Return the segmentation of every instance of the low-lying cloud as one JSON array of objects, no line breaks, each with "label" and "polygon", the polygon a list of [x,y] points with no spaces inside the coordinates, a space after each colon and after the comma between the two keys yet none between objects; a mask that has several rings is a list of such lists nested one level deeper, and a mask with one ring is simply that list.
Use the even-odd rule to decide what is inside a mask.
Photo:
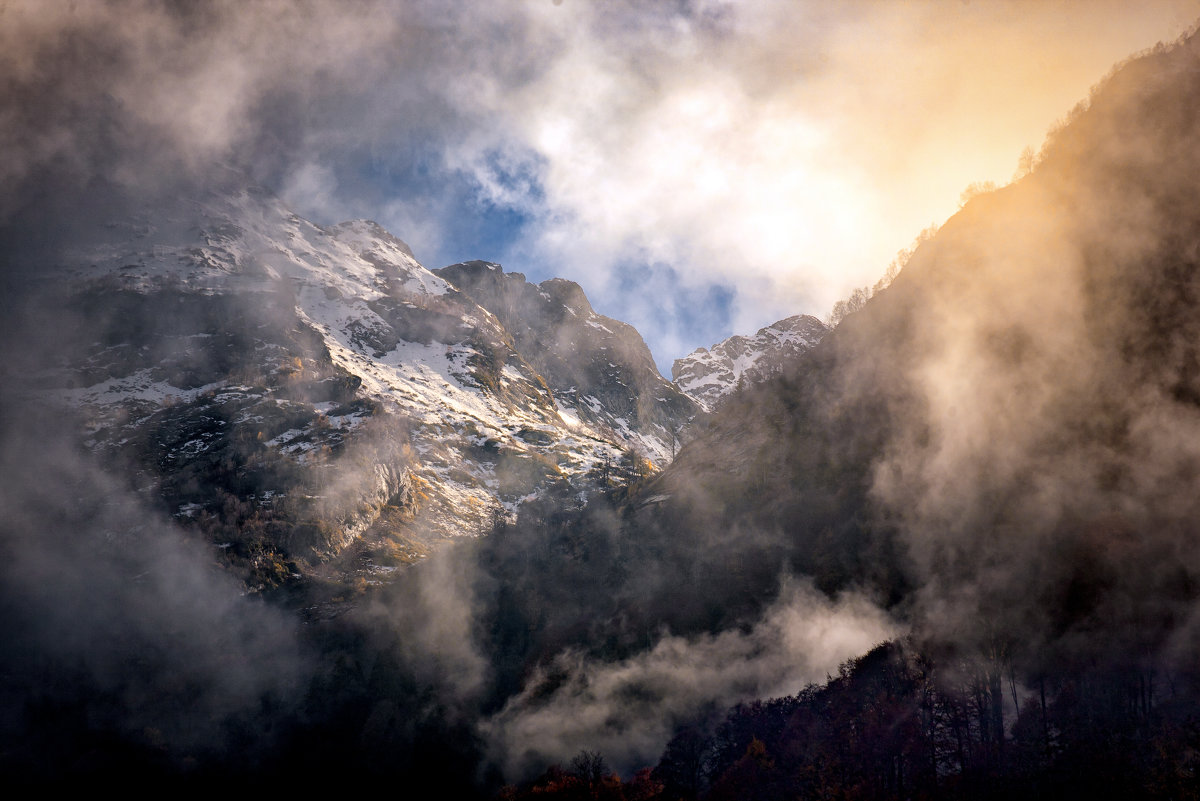
[{"label": "low-lying cloud", "polygon": [[481,731],[509,776],[519,776],[554,762],[565,764],[580,750],[597,750],[621,773],[654,762],[677,728],[705,709],[723,711],[739,701],[794,694],[810,683],[824,681],[845,660],[897,635],[898,627],[883,611],[861,596],[848,594],[832,600],[801,580],[787,580],[779,598],[751,628],[689,637],[665,634],[647,651],[617,662],[602,662],[569,648],[537,668],[521,692],[481,725]]},{"label": "low-lying cloud", "polygon": [[[78,730],[116,736],[157,753],[179,769],[190,758],[211,756],[230,761],[253,760],[277,745],[267,729],[248,743],[237,733],[256,729],[268,709],[273,720],[293,709],[310,667],[294,618],[247,596],[240,583],[220,569],[211,548],[194,542],[131,491],[129,486],[54,434],[53,425],[30,408],[23,415],[0,415],[0,469],[6,480],[0,500],[0,594],[3,684],[0,688],[0,739],[4,740],[9,769],[51,770],[54,760],[79,755],[56,738],[77,731],[63,724],[64,715],[79,715]],[[0,410],[10,412],[8,392],[0,400]]]}]

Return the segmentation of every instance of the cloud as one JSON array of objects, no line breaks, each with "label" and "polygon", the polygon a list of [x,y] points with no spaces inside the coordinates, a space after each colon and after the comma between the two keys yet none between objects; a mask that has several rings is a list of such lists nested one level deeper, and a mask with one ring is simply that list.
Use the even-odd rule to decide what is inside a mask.
[{"label": "cloud", "polygon": [[[871,283],[919,230],[951,212],[967,182],[1008,179],[1022,145],[1031,144],[1114,60],[1185,28],[1195,4],[1162,0],[1156,13],[1098,3],[824,4],[703,2],[662,4],[360,2],[166,4],[147,0],[49,5],[28,0],[0,8],[0,219],[10,243],[58,230],[82,211],[103,211],[104,181],[161,192],[176,181],[209,181],[214,160],[235,163],[317,218],[377,216],[424,255],[445,252],[468,214],[514,213],[521,239],[498,238],[510,269],[575,278],[609,315],[634,318],[663,359],[715,341],[695,320],[746,333],[795,311],[822,311],[851,287]],[[949,630],[995,619],[1042,637],[1062,621],[1019,618],[1064,606],[1045,594],[1063,586],[1117,586],[1095,610],[1133,636],[1167,564],[1200,562],[1178,520],[1194,519],[1198,425],[1170,393],[1189,392],[1187,352],[1174,337],[1150,362],[1163,372],[1144,393],[1127,392],[1141,376],[1110,368],[1128,334],[1159,311],[1114,303],[1085,304],[1083,233],[1128,264],[1146,256],[1156,207],[1135,197],[1126,216],[1060,217],[1063,199],[1029,189],[1022,214],[996,217],[984,238],[941,237],[943,263],[969,267],[923,298],[916,389],[929,414],[901,430],[878,465],[874,496],[898,515],[921,586],[919,613]],[[19,418],[2,416],[3,518],[5,639],[29,647],[6,655],[15,674],[33,676],[24,652],[78,666],[107,696],[137,701],[118,725],[130,731],[178,724],[173,741],[208,740],[221,721],[294,684],[303,664],[289,623],[241,598],[166,521],[157,521],[106,474],[60,446],[21,435]],[[850,595],[834,602],[794,583],[752,628],[689,638],[664,634],[650,650],[610,665],[562,652],[483,726],[500,760],[516,773],[589,747],[622,766],[654,759],[680,720],[699,706],[793,691],[896,631],[881,611]],[[464,708],[480,701],[490,677],[477,643],[478,575],[450,559],[422,566],[384,614],[398,634],[408,669]],[[1129,438],[1061,441],[1056,434],[1088,423],[1118,418]],[[161,713],[188,691],[196,698],[195,731]],[[1183,609],[1173,649],[1193,645],[1195,612]],[[124,670],[130,651],[154,655],[146,674]],[[135,546],[109,551],[105,536],[132,531]],[[76,506],[67,509],[49,476],[60,477]],[[1121,580],[1122,558],[1150,568]],[[1113,280],[1114,298],[1140,290]],[[1179,172],[1189,199],[1195,171]],[[1158,531],[1141,543],[1129,531]]]},{"label": "cloud", "polygon": [[539,667],[522,691],[480,727],[508,776],[517,776],[556,761],[564,764],[581,749],[599,751],[620,772],[655,761],[679,725],[704,708],[725,709],[741,700],[793,694],[810,683],[822,681],[843,661],[897,635],[897,626],[865,598],[849,594],[832,601],[802,581],[787,581],[779,598],[752,628],[694,637],[664,635],[648,650],[618,662],[591,661],[575,650],[561,651],[549,664]]},{"label": "cloud", "polygon": [[[1046,129],[1113,63],[1131,51],[1177,35],[1191,20],[1178,14],[1187,4],[1163,6],[1177,14],[1172,25],[1150,25],[1161,17],[1128,18],[1111,5],[1088,13],[1073,4],[976,4],[972,6],[854,3],[833,8],[766,2],[749,5],[699,3],[599,11],[587,4],[564,4],[560,14],[529,15],[530,51],[544,57],[535,67],[511,72],[489,60],[487,73],[470,76],[457,103],[490,111],[489,132],[466,138],[452,149],[452,162],[476,177],[484,193],[496,194],[484,157],[497,149],[536,154],[541,195],[506,197],[501,202],[523,203],[536,220],[512,256],[565,272],[607,303],[629,309],[628,297],[611,290],[612,267],[622,262],[668,263],[695,288],[724,281],[741,289],[732,320],[744,332],[796,311],[822,313],[853,287],[872,283],[919,230],[952,214],[962,188],[974,180],[1007,181],[1024,145],[1037,145]],[[671,336],[651,324],[648,335],[657,345]]]},{"label": "cloud", "polygon": [[[617,264],[666,264],[691,292],[733,284],[740,289],[729,319],[743,333],[799,311],[821,314],[853,287],[872,283],[919,230],[952,214],[960,191],[973,180],[1007,181],[1023,146],[1033,145],[1115,60],[1181,32],[1200,11],[1194,2],[1159,0],[1151,10],[1112,3],[838,4],[701,0],[671,4],[512,2],[460,5],[404,0],[353,3],[223,2],[197,7],[142,0],[79,4],[7,3],[0,19],[0,186],[0,220],[29,204],[41,186],[84,188],[95,177],[150,184],[186,173],[202,177],[213,159],[239,164],[320,223],[356,216],[379,218],[427,259],[487,257],[539,278],[560,275],[579,281],[611,316],[624,317],[637,301],[610,279]],[[648,320],[646,334],[663,362],[717,338],[680,342],[689,323]],[[487,220],[516,213],[519,231]],[[460,254],[463,241],[501,252]],[[470,218],[485,232],[472,237]]]},{"label": "cloud", "polygon": [[[61,738],[95,732],[98,759],[136,759],[138,746],[178,767],[192,756],[215,755],[229,766],[260,757],[277,745],[268,729],[257,733],[253,743],[238,741],[240,731],[253,730],[273,715],[291,713],[312,665],[293,619],[246,596],[239,582],[219,570],[215,557],[148,506],[123,482],[59,437],[63,415],[29,409],[8,386],[0,396],[0,466],[6,479],[0,498],[0,621],[0,635],[5,643],[0,662],[5,678],[0,704],[0,734],[12,768],[62,776],[80,767],[49,760],[75,760],[86,743],[66,743]],[[118,738],[104,752],[102,736]]]},{"label": "cloud", "polygon": [[[1075,659],[1138,662],[1195,653],[1193,575],[1200,565],[1192,527],[1198,511],[1194,489],[1200,457],[1197,417],[1195,263],[1199,238],[1193,214],[1200,163],[1195,155],[1195,121],[1178,110],[1195,86],[1195,39],[1132,63],[1103,85],[1087,109],[1053,140],[1040,166],[1015,185],[975,198],[914,256],[895,286],[875,306],[879,329],[862,335],[874,345],[848,372],[853,391],[875,398],[882,383],[905,387],[910,396],[891,410],[892,438],[875,465],[873,497],[900,526],[917,592],[913,616],[931,637],[976,644],[998,637],[1033,670]],[[910,315],[906,332],[891,328],[899,314]]]}]

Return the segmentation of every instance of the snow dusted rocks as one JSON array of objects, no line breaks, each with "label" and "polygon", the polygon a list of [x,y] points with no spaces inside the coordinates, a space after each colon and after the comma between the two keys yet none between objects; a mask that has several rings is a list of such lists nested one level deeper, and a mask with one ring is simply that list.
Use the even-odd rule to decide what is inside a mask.
[{"label": "snow dusted rocks", "polygon": [[454,265],[435,271],[495,315],[513,337],[515,346],[546,381],[558,404],[560,413],[599,430],[604,436],[627,445],[657,464],[671,459],[677,434],[701,409],[698,404],[659,374],[647,345],[633,326],[595,313],[578,283],[556,278],[535,285],[527,282],[521,273],[504,273],[499,265],[476,261]]},{"label": "snow dusted rocks", "polygon": [[714,410],[727,395],[743,384],[760,382],[783,371],[790,362],[817,344],[828,330],[827,326],[813,316],[797,315],[779,321],[761,329],[752,337],[736,335],[708,349],[700,348],[672,364],[672,377],[678,387],[708,410]]},{"label": "snow dusted rocks", "polygon": [[299,217],[264,190],[240,187],[145,208],[104,224],[90,242],[82,236],[42,271],[51,298],[44,308],[67,308],[72,332],[37,382],[39,399],[62,403],[83,418],[85,444],[105,460],[130,465],[133,482],[167,512],[211,540],[219,555],[244,570],[250,587],[270,587],[307,573],[326,575],[335,562],[349,575],[375,580],[399,564],[417,560],[446,539],[483,533],[495,518],[563,480],[581,494],[631,449],[656,463],[671,456],[673,433],[699,409],[656,372],[645,344],[631,327],[594,313],[578,285],[560,280],[533,286],[493,265],[459,265],[434,273],[420,265],[406,245],[370,221],[354,221],[323,228]]}]

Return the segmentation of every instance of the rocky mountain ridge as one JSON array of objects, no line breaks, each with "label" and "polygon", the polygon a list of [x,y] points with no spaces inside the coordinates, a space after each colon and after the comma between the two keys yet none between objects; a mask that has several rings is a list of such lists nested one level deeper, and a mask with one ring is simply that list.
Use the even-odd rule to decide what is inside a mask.
[{"label": "rocky mountain ridge", "polygon": [[494,314],[513,335],[515,344],[545,379],[559,403],[570,407],[581,420],[610,432],[661,464],[671,458],[682,424],[700,412],[701,406],[660,375],[640,334],[631,325],[596,313],[577,283],[554,277],[534,286],[520,273],[504,273],[498,264],[476,261],[451,266],[434,271]]},{"label": "rocky mountain ridge", "polygon": [[709,348],[699,348],[687,356],[673,361],[672,379],[683,392],[711,411],[741,386],[760,383],[789,369],[801,355],[816,345],[829,330],[828,326],[810,315],[794,315],[762,328],[752,336],[735,335]]},{"label": "rocky mountain ridge", "polygon": [[[90,241],[83,237],[42,273],[43,308],[68,308],[76,325],[55,366],[37,365],[37,397],[83,416],[86,446],[106,460],[129,462],[138,488],[158,496],[169,515],[201,529],[221,553],[249,572],[251,586],[271,586],[340,559],[347,574],[372,583],[399,564],[420,559],[443,540],[479,534],[551,484],[567,484],[580,499],[623,473],[639,474],[670,457],[674,436],[700,409],[654,371],[649,351],[633,328],[593,313],[581,287],[551,280],[536,288],[495,265],[457,265],[434,274],[418,263],[407,246],[372,221],[353,221],[323,228],[295,215],[266,191],[243,187],[170,203],[111,222]],[[525,299],[523,320],[483,287],[491,273]]]}]

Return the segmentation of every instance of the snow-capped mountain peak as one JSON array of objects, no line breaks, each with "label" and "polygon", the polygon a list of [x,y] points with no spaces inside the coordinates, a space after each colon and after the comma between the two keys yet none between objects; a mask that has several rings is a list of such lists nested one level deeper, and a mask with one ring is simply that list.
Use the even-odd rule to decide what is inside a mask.
[{"label": "snow-capped mountain peak", "polygon": [[476,535],[549,486],[566,482],[579,494],[608,481],[614,464],[664,463],[674,453],[676,433],[700,409],[657,374],[645,343],[633,328],[595,313],[579,285],[556,279],[535,286],[493,264],[475,262],[433,272],[420,265],[406,244],[372,221],[359,220],[321,227],[298,216],[268,192],[242,187],[173,201],[113,220],[56,257],[55,281],[44,282],[59,302],[78,308],[80,321],[73,359],[40,382],[50,397],[83,413],[92,450],[136,462],[170,514],[202,523],[206,534],[234,545],[223,554],[260,552],[238,544],[247,513],[262,521],[256,532],[280,555],[313,565],[335,558],[375,530],[373,548],[410,562],[445,538]]},{"label": "snow-capped mountain peak", "polygon": [[716,408],[722,400],[741,385],[760,382],[782,371],[787,364],[817,344],[829,329],[823,322],[809,315],[795,315],[760,329],[753,337],[735,335],[707,349],[701,348],[673,363],[671,376],[681,390],[709,410]]}]

